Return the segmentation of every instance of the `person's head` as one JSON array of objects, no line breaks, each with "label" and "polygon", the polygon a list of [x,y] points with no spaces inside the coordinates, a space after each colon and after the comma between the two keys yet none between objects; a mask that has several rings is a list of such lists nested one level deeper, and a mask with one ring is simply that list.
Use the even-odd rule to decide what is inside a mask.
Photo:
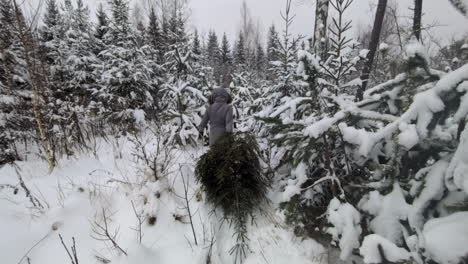
[{"label": "person's head", "polygon": [[231,103],[231,97],[226,89],[222,88],[215,88],[217,89],[213,89],[210,100],[210,103],[227,103],[227,104]]}]

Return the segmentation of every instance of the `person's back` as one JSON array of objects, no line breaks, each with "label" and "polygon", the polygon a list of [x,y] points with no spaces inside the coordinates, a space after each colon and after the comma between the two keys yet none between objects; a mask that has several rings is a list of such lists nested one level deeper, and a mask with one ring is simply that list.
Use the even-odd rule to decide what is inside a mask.
[{"label": "person's back", "polygon": [[212,103],[207,109],[200,125],[199,130],[201,134],[202,134],[209,121],[210,125],[210,145],[212,145],[221,137],[227,132],[232,132],[233,128],[233,112],[232,105],[230,105],[231,98],[229,94],[225,89],[221,88],[213,89],[212,96]]}]

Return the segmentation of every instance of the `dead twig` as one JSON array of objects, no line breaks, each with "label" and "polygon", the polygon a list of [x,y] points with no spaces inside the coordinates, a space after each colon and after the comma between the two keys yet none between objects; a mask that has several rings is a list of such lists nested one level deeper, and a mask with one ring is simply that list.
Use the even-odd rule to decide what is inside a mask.
[{"label": "dead twig", "polygon": [[138,221],[138,224],[136,228],[134,229],[137,233],[137,239],[140,244],[142,243],[142,239],[143,235],[142,230],[142,225],[145,220],[142,216],[142,215],[138,213],[136,209],[133,201],[131,201],[132,207],[135,215]]},{"label": "dead twig", "polygon": [[192,217],[192,213],[189,204],[190,200],[188,196],[188,191],[189,189],[188,184],[185,179],[182,170],[181,166],[180,168],[181,176],[184,189],[184,197],[185,205],[189,218],[192,231],[194,239],[195,245],[198,245],[198,243]]},{"label": "dead twig", "polygon": [[[28,256],[31,251],[47,238],[51,233],[51,231],[48,232],[48,233],[32,246],[22,257],[17,263],[17,264],[21,264],[24,259],[29,259],[29,257]],[[29,263],[29,260],[28,261]]]},{"label": "dead twig", "polygon": [[17,169],[16,168],[17,177],[18,175],[19,184],[25,192],[27,199],[28,197],[30,201],[33,206],[33,207],[37,208],[44,209],[44,207],[40,201],[34,196],[26,185],[21,175]]},{"label": "dead twig", "polygon": [[108,219],[108,215],[107,217],[104,207],[102,210],[103,222],[102,224],[95,221],[93,224],[92,230],[94,234],[90,236],[99,241],[110,242],[114,248],[121,252],[122,253],[127,256],[127,252],[121,248],[117,242],[116,241],[118,235],[119,229],[117,228],[112,234],[109,230]]},{"label": "dead twig", "polygon": [[75,238],[73,236],[72,239],[72,243],[73,243],[70,249],[68,248],[63,239],[63,238],[60,233],[59,236],[59,237],[63,246],[65,249],[70,259],[72,264],[79,264],[78,258],[77,255]]}]

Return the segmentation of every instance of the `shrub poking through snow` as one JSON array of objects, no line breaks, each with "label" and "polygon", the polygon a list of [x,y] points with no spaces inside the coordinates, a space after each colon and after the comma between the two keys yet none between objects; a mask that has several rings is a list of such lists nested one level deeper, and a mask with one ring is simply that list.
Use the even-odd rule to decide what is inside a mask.
[{"label": "shrub poking through snow", "polygon": [[216,208],[220,208],[223,210],[225,219],[234,227],[235,234],[237,237],[237,243],[232,249],[231,254],[235,254],[236,258],[236,262],[241,262],[245,255],[248,248],[247,243],[246,224],[249,217],[253,217],[254,210],[267,200],[266,195],[269,184],[267,179],[262,172],[260,161],[259,147],[253,136],[246,133],[230,133],[221,138],[216,144],[212,146],[208,152],[201,157],[196,166],[196,174],[198,181],[202,183],[208,201]]}]

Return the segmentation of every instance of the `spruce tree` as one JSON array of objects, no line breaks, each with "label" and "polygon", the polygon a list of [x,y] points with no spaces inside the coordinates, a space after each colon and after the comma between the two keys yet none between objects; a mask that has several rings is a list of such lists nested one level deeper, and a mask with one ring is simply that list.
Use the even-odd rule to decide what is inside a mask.
[{"label": "spruce tree", "polygon": [[[51,0],[47,2],[47,7],[43,17],[44,25],[40,29],[42,40],[40,44],[41,55],[48,68],[49,75],[48,78],[49,82],[48,85],[51,93],[56,93],[53,96],[61,97],[57,93],[61,93],[66,86],[65,83],[68,79],[66,68],[66,58],[69,51],[68,43],[65,42],[65,37],[70,25],[72,24],[72,10],[71,3],[67,2],[66,9],[64,5],[61,12],[57,7],[55,0]],[[64,98],[60,98],[60,100],[64,100]]]},{"label": "spruce tree", "polygon": [[256,52],[255,55],[255,72],[256,72],[259,79],[263,79],[264,77],[266,65],[266,59],[264,50],[261,44],[259,43],[257,46]]},{"label": "spruce tree", "polygon": [[59,10],[57,4],[55,0],[48,0],[46,3],[46,9],[43,21],[45,26],[43,29],[42,36],[43,40],[48,41],[52,40],[55,37],[51,34],[53,34],[54,30],[54,28],[58,26],[60,22],[60,15]]},{"label": "spruce tree", "polygon": [[104,41],[106,35],[109,29],[109,24],[108,17],[106,13],[103,8],[103,4],[99,4],[96,15],[97,19],[97,23],[94,36],[100,41]]},{"label": "spruce tree", "polygon": [[169,51],[175,48],[176,44],[180,41],[179,37],[180,39],[179,33],[180,35],[179,26],[179,21],[178,16],[179,14],[177,9],[174,9],[174,10],[170,17],[168,22],[168,26],[167,43],[169,47]]},{"label": "spruce tree", "polygon": [[2,27],[0,27],[0,49],[2,62],[0,70],[2,74],[0,76],[0,82],[7,86],[10,81],[7,76],[9,72],[11,72],[9,63],[7,57],[9,49],[13,43],[14,35],[13,31],[14,29],[14,17],[13,10],[8,0],[0,0],[0,20],[2,24]]},{"label": "spruce tree", "polygon": [[148,42],[153,48],[157,50],[162,48],[161,45],[161,35],[159,23],[154,7],[151,7],[148,19],[149,19],[147,31],[148,38]]},{"label": "spruce tree", "polygon": [[130,25],[128,18],[128,2],[121,0],[113,0],[109,2],[112,12],[110,31],[111,41],[99,55],[102,62],[97,72],[100,77],[98,81],[98,86],[93,92],[98,95],[99,101],[99,105],[95,108],[100,110],[97,115],[103,117],[112,124],[119,124],[128,129],[134,129],[145,122],[156,118],[156,110],[158,106],[158,87],[160,79],[159,72],[159,67],[152,58],[156,52],[151,46],[135,47],[137,41]]},{"label": "spruce tree", "polygon": [[92,26],[89,13],[89,8],[83,4],[82,0],[77,0],[77,7],[71,10],[72,14],[68,15],[73,18],[72,25],[66,34],[63,40],[66,44],[66,48],[69,50],[65,52],[66,58],[64,67],[67,71],[68,78],[66,81],[65,89],[68,89],[70,94],[76,97],[71,100],[75,104],[82,106],[88,105],[90,97],[89,94],[89,90],[96,80],[95,71],[95,66],[98,62],[97,58],[93,51],[97,49],[95,40],[92,34]]},{"label": "spruce tree", "polygon": [[247,58],[245,43],[244,38],[244,34],[241,32],[239,32],[238,40],[237,40],[235,48],[234,59],[236,66],[240,69],[244,69],[246,68]]},{"label": "spruce tree", "polygon": [[226,35],[224,32],[221,47],[221,85],[224,87],[228,87],[231,81],[232,77],[231,78],[232,72],[232,66],[233,60],[230,45]]},{"label": "spruce tree", "polygon": [[164,128],[169,136],[168,141],[181,145],[193,145],[197,143],[197,138],[199,134],[197,127],[201,121],[201,115],[203,111],[203,105],[208,101],[204,94],[207,93],[211,84],[211,69],[203,66],[193,51],[195,42],[191,41],[185,30],[185,25],[182,10],[177,5],[172,13],[167,25],[162,27],[167,29],[167,42],[168,48],[164,58],[164,66],[165,74],[162,86],[162,103],[165,110],[162,115],[165,122]]},{"label": "spruce tree", "polygon": [[274,24],[272,24],[269,30],[267,44],[267,60],[270,62],[277,61],[278,59],[278,40],[279,42],[278,32],[277,32]]},{"label": "spruce tree", "polygon": [[221,61],[223,64],[227,63],[231,63],[232,61],[231,48],[225,32],[223,35],[223,37],[221,47]]},{"label": "spruce tree", "polygon": [[177,21],[176,19],[177,26],[177,30],[178,42],[186,42],[189,40],[188,37],[185,26],[185,20],[184,15],[182,11],[181,6],[178,10],[177,8]]},{"label": "spruce tree", "polygon": [[88,7],[84,5],[83,0],[77,0],[76,8],[75,8],[73,16],[74,28],[80,31],[81,32],[86,33],[90,32],[89,12],[90,12]]},{"label": "spruce tree", "polygon": [[0,98],[0,138],[0,165],[20,159],[22,159],[22,155],[17,151],[17,146],[20,141],[32,140],[35,136],[34,124],[32,116],[31,95],[31,88],[28,83],[28,78],[24,61],[24,50],[20,43],[19,34],[17,30],[14,10],[9,0],[0,0],[0,39]]},{"label": "spruce tree", "polygon": [[88,7],[84,5],[83,0],[77,0],[75,8],[71,2],[66,2],[60,21],[60,25],[56,30],[62,33],[55,38],[47,42],[48,54],[52,60],[49,64],[50,74],[49,78],[50,98],[51,102],[48,104],[47,129],[55,155],[65,154],[70,155],[77,149],[86,145],[84,135],[87,124],[84,120],[91,101],[91,89],[95,87],[96,79],[95,71],[98,61],[94,53],[97,48],[92,31]]},{"label": "spruce tree", "polygon": [[199,37],[198,30],[195,30],[194,33],[192,43],[192,50],[193,54],[198,58],[196,59],[201,59],[198,57],[202,55],[201,45]]},{"label": "spruce tree", "polygon": [[112,36],[112,42],[119,45],[127,44],[130,39],[130,34],[131,28],[129,20],[129,4],[127,0],[109,0],[109,5],[111,10],[112,16],[112,23],[110,28],[110,32]]},{"label": "spruce tree", "polygon": [[208,37],[208,41],[206,49],[206,55],[208,59],[210,66],[215,67],[219,61],[220,57],[220,50],[217,36],[215,32],[214,31],[210,31]]},{"label": "spruce tree", "polygon": [[208,37],[208,41],[206,49],[206,57],[208,65],[209,66],[213,69],[215,80],[219,81],[220,83],[221,70],[220,66],[221,54],[217,36],[215,32],[214,31],[210,31]]},{"label": "spruce tree", "polygon": [[145,26],[142,21],[139,21],[136,28],[136,36],[135,36],[138,47],[141,47],[146,44],[147,40],[147,30]]},{"label": "spruce tree", "polygon": [[165,111],[163,115],[165,122],[165,129],[170,136],[168,140],[179,145],[196,145],[199,133],[197,128],[201,121],[201,115],[203,110],[203,106],[207,101],[206,95],[208,94],[210,85],[210,74],[209,67],[204,67],[193,57],[192,46],[187,42],[180,42],[173,51],[169,51],[166,56],[168,71],[166,75],[162,86],[162,90],[164,106]]},{"label": "spruce tree", "polygon": [[169,38],[170,40],[169,33],[169,27],[167,15],[163,14],[161,26],[161,44],[159,49],[159,53],[161,62],[163,62],[165,59],[165,55],[169,50]]},{"label": "spruce tree", "polygon": [[232,104],[235,110],[236,125],[239,124],[237,128],[241,129],[245,129],[244,125],[247,125],[251,113],[250,111],[253,106],[255,100],[258,96],[256,89],[254,81],[254,74],[246,71],[232,74],[230,86],[231,94],[233,98]]},{"label": "spruce tree", "polygon": [[42,45],[41,50],[46,60],[49,65],[55,65],[60,64],[56,62],[59,56],[60,37],[62,39],[65,29],[64,31],[63,19],[58,8],[55,0],[48,0],[43,20],[45,25],[40,29],[42,41],[44,45]]},{"label": "spruce tree", "polygon": [[[282,39],[278,43],[278,60],[272,64],[271,71],[275,75],[274,83],[265,92],[268,96],[259,117],[268,127],[264,134],[272,137],[271,142],[278,148],[285,152],[278,159],[286,162],[293,168],[302,170],[305,180],[300,182],[296,185],[304,191],[288,198],[285,204],[287,221],[299,227],[311,226],[302,231],[309,232],[316,227],[316,219],[325,212],[326,207],[334,197],[344,196],[341,184],[364,172],[359,165],[349,163],[346,145],[343,139],[342,130],[334,125],[328,125],[327,121],[337,117],[337,110],[342,106],[348,109],[349,105],[343,101],[353,102],[353,89],[349,82],[357,77],[354,72],[360,59],[357,53],[350,44],[351,40],[345,35],[351,24],[344,19],[344,13],[352,1],[335,0],[330,3],[336,10],[337,18],[332,18],[334,22],[330,28],[330,34],[327,38],[331,41],[329,56],[324,58],[311,54],[313,47],[308,51],[298,51],[299,41],[290,36],[288,26],[291,22],[291,17],[285,12],[285,29]],[[351,117],[352,122],[356,122],[361,117]],[[327,126],[327,133],[323,132],[322,125]],[[329,181],[327,177],[332,175],[333,179]],[[287,176],[285,181],[292,179]]]}]

